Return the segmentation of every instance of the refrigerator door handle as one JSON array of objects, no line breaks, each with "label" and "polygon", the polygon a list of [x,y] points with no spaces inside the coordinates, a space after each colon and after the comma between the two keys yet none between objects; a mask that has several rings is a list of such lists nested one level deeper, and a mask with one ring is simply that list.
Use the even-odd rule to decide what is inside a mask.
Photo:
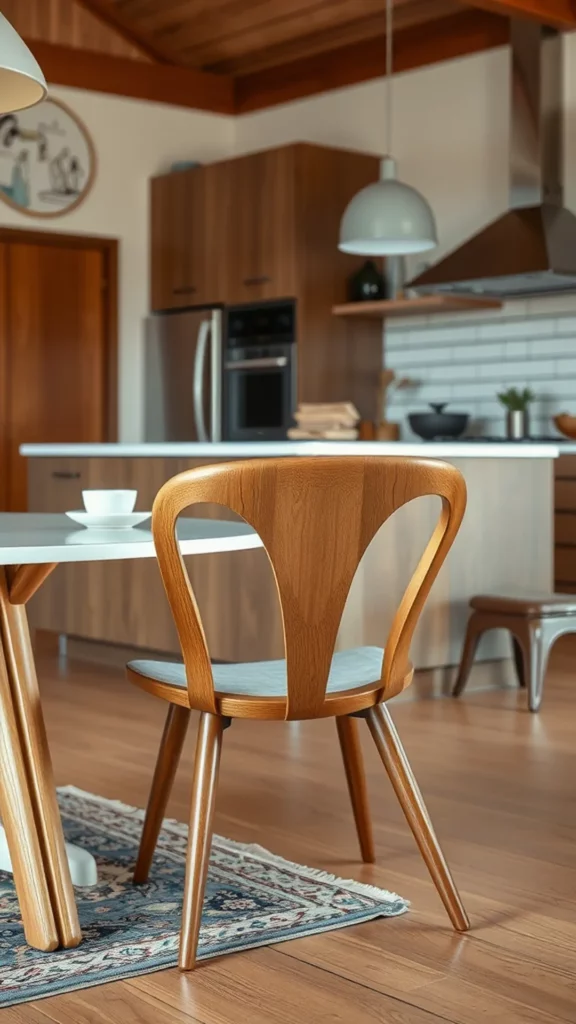
[{"label": "refrigerator door handle", "polygon": [[212,321],[206,320],[201,322],[198,332],[194,364],[193,381],[193,402],[195,423],[198,441],[208,443],[209,439],[204,414],[204,372],[207,346],[212,327]]},{"label": "refrigerator door handle", "polygon": [[222,311],[216,308],[212,313],[211,324],[211,369],[210,436],[212,442],[222,441]]}]

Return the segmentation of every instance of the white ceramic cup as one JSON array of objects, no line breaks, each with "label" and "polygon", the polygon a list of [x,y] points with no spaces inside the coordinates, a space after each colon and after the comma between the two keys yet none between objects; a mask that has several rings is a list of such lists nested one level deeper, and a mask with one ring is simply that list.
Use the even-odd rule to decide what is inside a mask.
[{"label": "white ceramic cup", "polygon": [[105,490],[83,490],[82,495],[85,508],[89,513],[96,514],[125,513],[131,513],[135,506],[137,495],[137,490],[103,489]]}]

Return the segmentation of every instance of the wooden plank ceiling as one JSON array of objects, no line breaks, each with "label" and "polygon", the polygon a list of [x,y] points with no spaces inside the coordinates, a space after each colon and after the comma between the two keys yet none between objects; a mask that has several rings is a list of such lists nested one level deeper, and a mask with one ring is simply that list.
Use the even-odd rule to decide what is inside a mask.
[{"label": "wooden plank ceiling", "polygon": [[[62,46],[102,52],[111,57],[152,61],[168,93],[172,81],[179,86],[173,99],[194,106],[199,92],[199,106],[231,113],[241,113],[379,76],[384,72],[385,34],[385,0],[2,0],[2,11],[27,39],[42,40],[34,49],[49,62],[54,81],[71,82],[82,62],[76,57],[73,70],[58,72]],[[507,42],[509,16],[525,15],[565,29],[576,28],[576,0],[395,0],[395,65],[399,71],[483,50]],[[106,65],[112,80],[129,78],[129,69],[123,65],[116,77],[110,64]],[[191,72],[189,90],[183,88],[185,68]],[[141,85],[152,79],[152,67],[146,77],[138,73]],[[55,44],[58,52],[48,53],[46,45]],[[98,77],[95,65],[90,77]]]}]

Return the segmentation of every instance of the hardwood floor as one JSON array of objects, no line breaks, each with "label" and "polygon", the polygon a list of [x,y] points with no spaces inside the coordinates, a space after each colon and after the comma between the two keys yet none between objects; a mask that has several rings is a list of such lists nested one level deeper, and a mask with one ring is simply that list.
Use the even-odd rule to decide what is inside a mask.
[{"label": "hardwood floor", "polygon": [[[559,642],[548,676],[540,715],[525,711],[525,693],[513,691],[470,692],[458,701],[446,699],[390,704],[472,922],[472,931],[464,936],[453,933],[366,730],[362,731],[373,817],[377,864],[361,863],[335,724],[236,723],[225,733],[216,820],[217,832],[240,840],[256,841],[289,858],[395,890],[413,901],[410,914],[207,962],[186,978],[172,970],[3,1010],[4,1024],[155,1024],[159,1021],[207,1024],[333,1024],[437,1024],[440,1020],[461,1024],[555,1024],[576,1021],[576,695],[573,691],[576,644],[572,637]],[[59,671],[56,657],[42,654],[39,667],[57,780],[144,807],[166,710],[163,704],[127,685],[117,670],[76,661]],[[168,814],[187,821],[196,725],[190,727]]]}]

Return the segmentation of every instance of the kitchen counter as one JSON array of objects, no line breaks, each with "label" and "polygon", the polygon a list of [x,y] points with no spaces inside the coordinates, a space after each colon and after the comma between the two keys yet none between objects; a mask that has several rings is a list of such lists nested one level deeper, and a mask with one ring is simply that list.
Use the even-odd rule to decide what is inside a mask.
[{"label": "kitchen counter", "polygon": [[175,458],[179,459],[273,457],[281,456],[388,455],[440,458],[555,459],[561,452],[576,451],[576,445],[531,442],[520,443],[469,442],[465,441],[406,443],[399,442],[357,441],[352,442],[314,441],[183,443],[142,443],[80,444],[23,444],[19,451],[24,457],[97,458]]}]

